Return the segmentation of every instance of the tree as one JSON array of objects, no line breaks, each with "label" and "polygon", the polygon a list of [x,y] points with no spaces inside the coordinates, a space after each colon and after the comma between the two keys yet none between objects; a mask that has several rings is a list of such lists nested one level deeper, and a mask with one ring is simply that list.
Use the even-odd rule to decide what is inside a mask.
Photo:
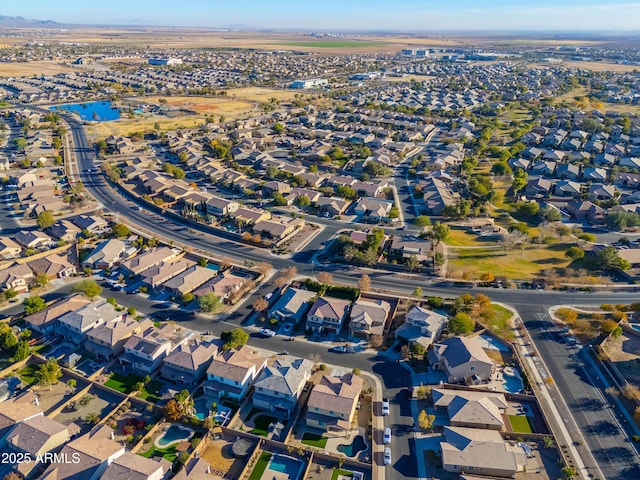
[{"label": "tree", "polygon": [[324,285],[329,285],[333,283],[333,278],[332,274],[328,272],[323,271],[318,273],[318,282]]},{"label": "tree", "polygon": [[406,264],[409,270],[413,272],[414,271],[420,266],[420,262],[415,254],[413,254],[407,259]]},{"label": "tree", "polygon": [[256,264],[256,269],[261,275],[265,275],[271,271],[273,267],[273,265],[267,262],[260,262]]},{"label": "tree", "polygon": [[436,244],[442,241],[446,241],[449,235],[450,229],[448,225],[445,225],[439,222],[436,222],[433,227],[433,231],[432,233],[433,237],[436,241]]},{"label": "tree", "polygon": [[181,413],[181,415],[188,416],[192,415],[194,405],[194,401],[190,393],[187,389],[183,389],[175,395],[173,399],[174,399],[177,405],[178,409]]},{"label": "tree", "polygon": [[273,201],[273,205],[278,206],[283,206],[287,204],[287,200],[285,198],[282,193],[275,191],[272,195]]},{"label": "tree", "polygon": [[553,222],[560,221],[561,219],[561,215],[560,211],[555,208],[548,207],[544,207],[546,208],[541,209],[539,213],[542,218],[548,222]]},{"label": "tree", "polygon": [[129,227],[124,224],[120,223],[117,223],[119,224],[114,225],[112,229],[114,235],[118,238],[125,238],[129,236],[130,236],[131,232],[129,228]]},{"label": "tree", "polygon": [[598,252],[596,256],[596,260],[601,268],[607,270],[616,268],[623,270],[628,270],[630,266],[628,261],[620,257],[614,246],[608,246]]},{"label": "tree", "polygon": [[71,391],[71,392],[75,392],[77,386],[77,382],[74,378],[70,379],[66,382],[67,386]]},{"label": "tree", "polygon": [[574,323],[578,319],[578,314],[576,310],[569,308],[559,308],[556,312],[556,316],[562,321],[568,324]]},{"label": "tree", "polygon": [[222,346],[223,350],[228,350],[233,348],[237,348],[247,343],[249,335],[246,331],[240,328],[235,328],[230,331],[226,331],[221,333],[220,338],[226,343]]},{"label": "tree", "polygon": [[369,345],[373,348],[378,348],[383,345],[383,341],[384,339],[382,335],[378,334],[371,334],[369,338]]},{"label": "tree", "polygon": [[96,283],[96,281],[90,279],[86,279],[79,282],[75,284],[72,288],[73,292],[78,292],[82,293],[89,298],[93,298],[99,295],[103,290],[101,286]]},{"label": "tree", "polygon": [[511,188],[514,196],[527,185],[527,173],[523,170],[518,167],[514,173],[514,179]]},{"label": "tree", "polygon": [[371,279],[369,275],[365,273],[359,278],[358,283],[358,287],[361,292],[366,292],[370,290],[371,286]]},{"label": "tree", "polygon": [[128,307],[127,310],[127,315],[134,317],[135,316],[137,312],[135,308],[133,307]]},{"label": "tree", "polygon": [[200,258],[199,258],[197,263],[198,265],[199,266],[204,268],[207,267],[208,263],[208,261],[206,258],[202,257]]},{"label": "tree", "polygon": [[592,243],[596,241],[597,239],[596,235],[589,233],[583,233],[578,235],[578,239],[579,239],[586,243],[587,242]]},{"label": "tree", "polygon": [[3,350],[7,350],[12,348],[16,346],[18,342],[18,339],[11,328],[7,324],[3,324],[2,329],[0,333],[0,346]]},{"label": "tree", "polygon": [[423,295],[423,291],[421,287],[416,287],[413,292],[412,295],[412,296],[418,300],[420,300],[421,299]]},{"label": "tree", "polygon": [[426,410],[422,410],[419,415],[418,418],[418,424],[422,430],[432,429],[433,425],[434,422],[436,417],[432,414],[427,414]]},{"label": "tree", "polygon": [[491,173],[492,173],[499,176],[508,175],[512,173],[512,169],[511,168],[507,163],[503,161],[499,161],[499,162],[494,163],[491,169]]},{"label": "tree", "polygon": [[177,402],[173,399],[171,399],[165,404],[164,411],[164,415],[171,421],[176,421],[180,419],[182,414]]},{"label": "tree", "polygon": [[561,472],[563,476],[564,479],[568,480],[572,480],[576,477],[576,472],[574,468],[569,466],[565,466],[567,467],[562,468]]},{"label": "tree", "polygon": [[480,279],[481,281],[489,283],[493,282],[495,278],[492,272],[485,272],[481,275]]},{"label": "tree", "polygon": [[49,358],[45,363],[40,365],[37,370],[35,374],[36,380],[38,384],[44,386],[48,386],[50,391],[52,385],[57,383],[59,378],[62,376],[62,371],[55,358]]},{"label": "tree", "polygon": [[269,305],[267,300],[261,297],[255,300],[252,306],[255,311],[261,313],[261,314],[267,309]]},{"label": "tree", "polygon": [[429,226],[431,226],[431,221],[429,217],[424,215],[422,215],[414,218],[413,223],[417,226],[423,228]]},{"label": "tree", "polygon": [[37,215],[36,220],[37,226],[42,230],[49,228],[55,224],[55,219],[52,213],[48,211],[43,211]]},{"label": "tree", "polygon": [[14,143],[17,149],[21,151],[24,151],[27,145],[27,141],[26,139],[22,137],[19,137],[14,140]]},{"label": "tree", "polygon": [[612,333],[618,326],[617,322],[616,322],[612,320],[604,320],[601,324],[601,329],[603,333],[608,334]]},{"label": "tree", "polygon": [[201,310],[208,313],[212,313],[218,309],[222,303],[220,297],[211,292],[205,294],[198,297],[198,303]]},{"label": "tree", "polygon": [[28,315],[35,313],[44,309],[46,305],[45,300],[41,297],[36,295],[34,296],[28,297],[23,301],[24,311]]},{"label": "tree", "polygon": [[464,312],[457,312],[450,320],[449,325],[449,329],[453,334],[458,335],[466,335],[472,333],[475,327],[475,322],[470,315]]},{"label": "tree", "polygon": [[309,197],[305,195],[300,195],[302,196],[298,196],[295,200],[296,205],[302,209],[306,208],[307,207],[311,204]]},{"label": "tree", "polygon": [[576,260],[581,259],[583,258],[585,254],[584,250],[579,247],[575,246],[570,246],[565,252],[565,256],[570,259],[572,260]]},{"label": "tree", "polygon": [[538,214],[540,210],[540,207],[538,203],[534,201],[530,201],[528,202],[524,202],[516,204],[517,212],[522,215],[534,216]]},{"label": "tree", "polygon": [[48,276],[45,273],[39,272],[35,274],[35,285],[42,287],[46,285],[48,285],[47,284],[49,280]]},{"label": "tree", "polygon": [[15,349],[13,357],[14,361],[18,362],[25,359],[29,356],[30,352],[30,346],[28,340],[20,340],[15,347]]},{"label": "tree", "polygon": [[297,268],[294,266],[290,266],[292,267],[285,268],[282,272],[283,277],[288,281],[291,281],[295,277],[297,273]]},{"label": "tree", "polygon": [[417,342],[413,342],[411,345],[411,352],[413,356],[422,357],[426,351],[426,348],[421,344]]}]

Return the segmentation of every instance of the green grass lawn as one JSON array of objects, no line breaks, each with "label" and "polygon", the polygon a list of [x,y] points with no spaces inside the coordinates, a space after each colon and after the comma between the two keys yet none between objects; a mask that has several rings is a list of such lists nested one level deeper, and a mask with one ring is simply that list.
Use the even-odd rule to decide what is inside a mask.
[{"label": "green grass lawn", "polygon": [[337,480],[339,476],[352,477],[353,477],[353,472],[346,470],[338,469],[334,469],[332,473],[332,475],[331,480]]},{"label": "green grass lawn", "polygon": [[513,313],[500,305],[492,304],[491,307],[495,317],[485,326],[490,330],[500,336],[509,339],[513,338],[514,334],[512,330],[512,325],[511,320]]},{"label": "green grass lawn", "polygon": [[265,452],[263,451],[258,459],[254,468],[250,476],[249,475],[249,480],[260,480],[265,470],[272,455],[270,452]]},{"label": "green grass lawn", "polygon": [[162,388],[164,386],[162,382],[155,380],[151,380],[137,397],[152,403],[156,403],[161,399],[159,392]]},{"label": "green grass lawn", "polygon": [[179,454],[176,451],[176,444],[175,444],[163,449],[153,446],[148,450],[140,455],[146,458],[161,457],[173,463]]},{"label": "green grass lawn", "polygon": [[266,414],[257,416],[254,421],[256,427],[249,432],[256,435],[265,436],[265,438],[268,434],[269,425],[277,420],[277,418]]},{"label": "green grass lawn", "polygon": [[312,446],[319,448],[325,448],[328,438],[317,434],[306,432],[303,434],[302,443],[304,444]]},{"label": "green grass lawn", "polygon": [[29,385],[36,383],[36,377],[37,365],[32,364],[27,366],[18,372],[18,374],[22,381]]},{"label": "green grass lawn", "polygon": [[126,376],[118,373],[113,373],[110,377],[105,383],[105,386],[126,394],[130,393],[133,389],[133,387],[137,382],[141,382],[145,379],[136,375],[131,374]]},{"label": "green grass lawn", "polygon": [[533,431],[530,423],[528,417],[524,416],[519,416],[509,415],[509,420],[513,429],[514,433],[533,433]]}]

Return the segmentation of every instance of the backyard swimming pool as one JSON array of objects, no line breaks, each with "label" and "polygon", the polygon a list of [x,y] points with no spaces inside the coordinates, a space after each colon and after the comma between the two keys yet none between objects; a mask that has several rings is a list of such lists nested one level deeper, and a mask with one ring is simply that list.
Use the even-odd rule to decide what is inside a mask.
[{"label": "backyard swimming pool", "polygon": [[361,435],[357,435],[350,444],[341,444],[337,446],[337,450],[347,456],[352,458],[356,456],[361,452],[366,450],[368,448],[366,443],[364,439]]},{"label": "backyard swimming pool", "polygon": [[482,334],[475,338],[481,343],[482,348],[490,350],[497,350],[503,352],[509,352],[509,347],[504,343],[490,335],[486,334]]},{"label": "backyard swimming pool", "polygon": [[194,435],[194,431],[189,428],[176,424],[172,424],[164,433],[155,440],[155,446],[159,448],[165,448],[176,443],[186,440],[188,440]]},{"label": "backyard swimming pool", "polygon": [[631,328],[639,332],[640,332],[640,324],[631,324]]},{"label": "backyard swimming pool", "polygon": [[504,390],[510,393],[518,393],[522,391],[524,387],[523,381],[518,371],[509,366],[504,369],[503,378],[504,379],[503,386]]},{"label": "backyard swimming pool", "polygon": [[282,474],[286,474],[289,480],[298,480],[304,468],[304,464],[302,461],[292,457],[277,454],[272,456],[267,469]]},{"label": "backyard swimming pool", "polygon": [[[194,400],[195,417],[202,421],[210,415],[211,411],[211,404],[206,398],[202,397]],[[231,416],[232,410],[224,405],[217,404],[217,412],[213,418],[220,423],[224,425],[228,420]]]}]

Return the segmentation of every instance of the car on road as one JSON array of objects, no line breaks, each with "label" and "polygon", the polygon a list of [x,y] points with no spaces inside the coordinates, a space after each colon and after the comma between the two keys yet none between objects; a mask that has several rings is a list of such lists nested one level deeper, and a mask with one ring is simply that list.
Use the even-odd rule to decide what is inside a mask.
[{"label": "car on road", "polygon": [[336,353],[346,353],[347,351],[347,347],[343,346],[336,346],[329,348],[329,352]]},{"label": "car on road", "polygon": [[258,333],[263,336],[266,337],[274,337],[276,334],[276,332],[272,330],[264,328],[261,328]]},{"label": "car on road", "polygon": [[384,452],[384,465],[389,465],[392,463],[391,450],[389,447],[385,447]]},{"label": "car on road", "polygon": [[273,294],[272,292],[268,293],[264,296],[265,301],[266,300],[270,300],[272,298]]},{"label": "car on road", "polygon": [[286,323],[283,328],[283,332],[288,334],[289,333],[293,330],[293,326],[295,326],[291,323]]},{"label": "car on road", "polygon": [[389,399],[385,397],[382,402],[382,416],[389,415],[390,411],[390,408]]},{"label": "car on road", "polygon": [[386,427],[384,431],[383,438],[383,442],[386,446],[387,445],[391,443],[391,429],[390,427]]}]

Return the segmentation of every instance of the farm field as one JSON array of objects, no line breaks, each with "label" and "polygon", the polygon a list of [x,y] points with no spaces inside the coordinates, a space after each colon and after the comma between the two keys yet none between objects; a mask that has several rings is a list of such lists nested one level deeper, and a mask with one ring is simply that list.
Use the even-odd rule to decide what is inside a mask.
[{"label": "farm field", "polygon": [[68,72],[79,71],[76,69],[56,62],[48,61],[38,61],[34,62],[0,62],[0,77],[14,77],[21,76],[44,75],[51,75]]}]

